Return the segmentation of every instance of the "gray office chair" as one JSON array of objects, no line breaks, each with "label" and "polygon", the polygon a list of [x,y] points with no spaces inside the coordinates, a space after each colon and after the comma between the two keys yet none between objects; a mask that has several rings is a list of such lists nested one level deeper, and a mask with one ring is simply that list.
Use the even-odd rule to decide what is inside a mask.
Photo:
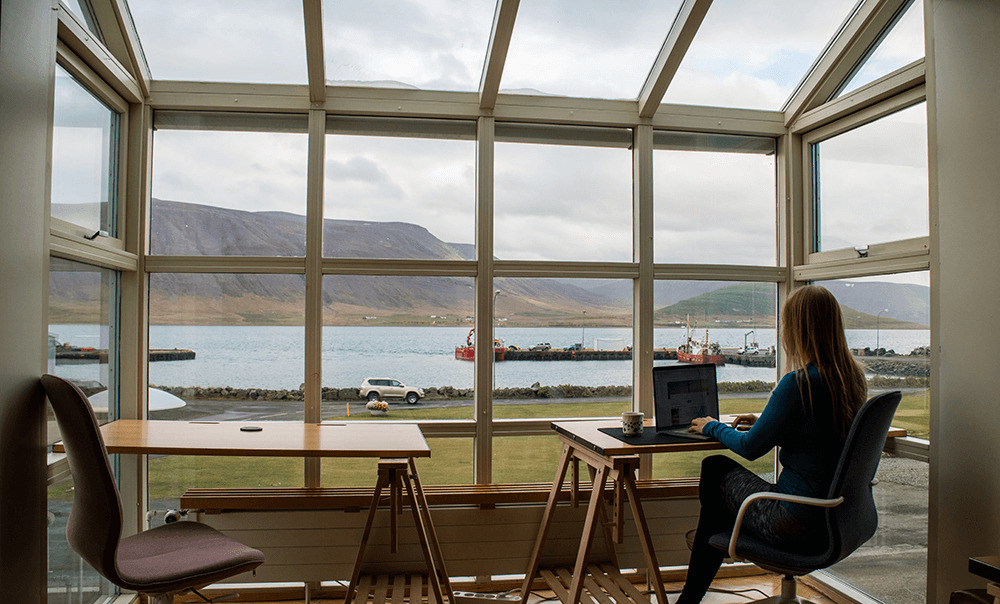
[{"label": "gray office chair", "polygon": [[[901,392],[895,391],[876,396],[865,403],[857,413],[850,429],[826,499],[808,498],[769,492],[752,494],[741,505],[733,531],[714,535],[710,539],[711,545],[728,552],[733,561],[749,561],[764,569],[784,575],[780,595],[759,601],[773,603],[809,602],[796,597],[796,577],[830,566],[845,558],[873,536],[879,522],[871,488],[878,482],[874,478],[890,424],[901,398]],[[759,540],[748,534],[740,534],[742,519],[751,501],[764,498],[776,499],[829,508],[826,512],[827,540],[811,552],[786,551]]]},{"label": "gray office chair", "polygon": [[74,482],[74,499],[66,530],[68,541],[73,550],[106,579],[122,588],[147,594],[155,604],[172,602],[173,594],[188,592],[255,568],[265,561],[262,552],[244,545],[203,524],[192,522],[171,523],[121,539],[123,521],[120,496],[94,413],[85,395],[73,384],[57,376],[45,375],[41,380],[54,412],[61,432]]}]

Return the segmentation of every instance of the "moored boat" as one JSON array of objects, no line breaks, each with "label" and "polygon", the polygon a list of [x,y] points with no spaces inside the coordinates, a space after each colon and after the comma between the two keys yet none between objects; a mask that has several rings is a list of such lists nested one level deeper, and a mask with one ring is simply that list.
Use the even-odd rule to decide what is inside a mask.
[{"label": "moored boat", "polygon": [[718,343],[709,341],[708,330],[706,327],[704,340],[698,341],[692,337],[690,329],[690,320],[688,320],[686,327],[686,339],[685,343],[677,347],[677,360],[681,362],[694,363],[708,363],[718,365],[725,365],[725,358]]},{"label": "moored boat", "polygon": [[[474,337],[475,327],[468,332],[466,346],[459,346],[455,348],[455,358],[459,360],[474,361],[475,355],[475,350]],[[494,347],[494,361],[503,361],[507,350],[502,339],[497,339],[493,341]]]}]

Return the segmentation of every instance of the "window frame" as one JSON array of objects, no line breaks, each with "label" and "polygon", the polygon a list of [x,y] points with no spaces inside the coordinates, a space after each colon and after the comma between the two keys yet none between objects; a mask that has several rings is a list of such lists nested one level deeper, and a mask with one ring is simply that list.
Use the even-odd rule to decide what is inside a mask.
[{"label": "window frame", "polygon": [[874,122],[889,115],[926,101],[926,87],[921,84],[902,93],[872,104],[860,110],[802,134],[801,156],[802,174],[801,208],[803,221],[800,243],[804,252],[803,262],[793,267],[795,281],[808,281],[849,276],[864,276],[929,269],[930,242],[927,236],[871,244],[861,249],[848,248],[820,251],[815,251],[818,234],[816,229],[818,208],[815,202],[816,174],[815,145],[838,135]]},{"label": "window frame", "polygon": [[61,246],[68,254],[70,249],[76,249],[78,254],[85,254],[84,249],[89,249],[99,257],[106,255],[117,260],[114,267],[135,270],[135,263],[128,260],[135,257],[126,252],[125,240],[128,233],[126,218],[127,170],[129,147],[129,104],[109,85],[94,72],[80,57],[70,49],[60,40],[57,45],[57,64],[73,77],[75,81],[112,111],[117,113],[117,123],[114,134],[116,139],[110,160],[111,180],[110,192],[114,197],[109,201],[113,206],[115,232],[107,236],[102,235],[93,238],[94,231],[50,215],[49,231],[53,239],[53,247]]}]

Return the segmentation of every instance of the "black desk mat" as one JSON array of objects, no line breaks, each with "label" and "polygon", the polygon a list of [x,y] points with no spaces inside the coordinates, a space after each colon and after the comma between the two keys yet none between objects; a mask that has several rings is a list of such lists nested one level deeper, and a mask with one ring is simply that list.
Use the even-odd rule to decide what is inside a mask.
[{"label": "black desk mat", "polygon": [[713,442],[714,439],[701,440],[688,438],[664,433],[657,433],[655,429],[645,428],[640,436],[625,436],[621,427],[609,427],[607,428],[599,428],[599,431],[609,435],[623,442],[633,445],[676,444],[686,444],[704,442]]}]

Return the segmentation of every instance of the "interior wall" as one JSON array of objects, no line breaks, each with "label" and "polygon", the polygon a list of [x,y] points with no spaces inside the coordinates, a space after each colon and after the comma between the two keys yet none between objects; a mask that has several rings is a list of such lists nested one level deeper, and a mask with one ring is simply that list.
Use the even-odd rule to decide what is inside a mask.
[{"label": "interior wall", "polygon": [[931,205],[931,242],[934,253],[931,272],[932,342],[933,346],[929,531],[928,602],[946,602],[949,591],[985,583],[967,571],[969,556],[1000,553],[1000,442],[995,411],[1000,407],[1000,379],[995,352],[1000,314],[1000,273],[995,264],[1000,255],[1000,163],[996,151],[1000,145],[1000,4],[995,0],[925,0]]},{"label": "interior wall", "polygon": [[46,247],[49,133],[55,55],[54,32],[56,15],[47,1],[0,0],[0,199],[0,379],[0,595],[5,602],[46,602],[46,511],[45,400],[37,378],[46,363],[47,252]]}]

